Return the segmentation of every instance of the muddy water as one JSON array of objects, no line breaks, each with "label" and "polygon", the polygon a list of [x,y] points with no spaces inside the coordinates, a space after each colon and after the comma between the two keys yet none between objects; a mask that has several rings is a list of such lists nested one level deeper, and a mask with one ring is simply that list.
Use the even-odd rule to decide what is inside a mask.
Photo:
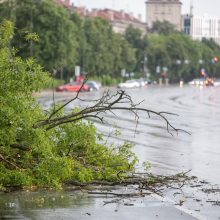
[{"label": "muddy water", "polygon": [[[174,131],[172,136],[166,130],[166,125],[164,121],[152,114],[150,120],[145,113],[139,113],[138,125],[133,119],[135,118],[130,113],[117,111],[116,115],[110,114],[106,115],[106,124],[95,122],[98,131],[104,133],[108,145],[112,142],[118,144],[124,141],[130,141],[135,144],[134,151],[138,156],[140,161],[138,169],[142,170],[141,163],[145,161],[151,162],[152,166],[152,172],[160,174],[171,174],[192,169],[191,174],[197,176],[202,180],[206,180],[216,187],[220,187],[220,88],[214,87],[199,88],[186,86],[182,88],[176,87],[166,87],[150,86],[145,88],[128,90],[128,92],[136,103],[145,100],[140,106],[144,107],[157,111],[165,111],[178,114],[180,116],[168,116],[168,118],[174,126],[188,131],[191,135],[180,132],[177,136]],[[200,192],[191,191],[195,189],[187,189],[185,194],[186,196],[188,191],[189,198],[193,194],[202,200],[201,204],[195,204],[194,198],[187,200],[185,207],[191,211],[179,210],[175,208],[169,202],[163,203],[157,199],[153,198],[148,198],[131,201],[126,201],[121,207],[120,203],[103,206],[103,202],[108,198],[90,196],[69,191],[65,192],[48,192],[26,193],[0,194],[0,219],[185,219],[189,220],[194,219],[220,219],[220,207],[212,205],[206,202],[208,198]],[[42,105],[46,108],[52,103],[52,93],[43,93],[39,100]],[[74,96],[70,93],[60,93],[55,95],[57,101],[65,102]],[[94,99],[100,97],[102,93],[101,91],[92,93],[83,93],[81,98],[88,99]],[[114,129],[121,129],[121,136],[114,136]],[[215,199],[220,199],[220,195],[217,194]],[[70,105],[67,110],[74,107]],[[82,103],[75,103],[74,106],[80,104]],[[126,207],[127,202],[131,205]],[[199,211],[199,215],[194,211]],[[181,197],[180,200],[186,199]]]}]

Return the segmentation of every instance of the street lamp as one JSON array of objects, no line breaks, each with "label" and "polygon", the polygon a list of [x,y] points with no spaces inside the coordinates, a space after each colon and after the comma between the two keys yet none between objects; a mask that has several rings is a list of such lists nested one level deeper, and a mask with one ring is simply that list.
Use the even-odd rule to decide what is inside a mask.
[{"label": "street lamp", "polygon": [[[141,61],[141,64],[143,64],[143,69],[141,68],[141,72],[143,70],[145,76],[147,76],[147,73],[148,73],[148,69],[147,69],[147,60],[149,59],[147,58],[146,54],[144,56],[143,60]],[[142,58],[141,58],[142,59]]]},{"label": "street lamp", "polygon": [[179,80],[180,78],[179,74],[178,73],[178,68],[179,70],[178,65],[179,67],[182,63],[183,62],[179,59],[175,60],[175,66],[174,64],[175,68],[174,81],[175,82]]},{"label": "street lamp", "polygon": [[144,55],[143,68],[145,73],[146,70],[146,68],[147,60],[148,60],[146,55]]}]

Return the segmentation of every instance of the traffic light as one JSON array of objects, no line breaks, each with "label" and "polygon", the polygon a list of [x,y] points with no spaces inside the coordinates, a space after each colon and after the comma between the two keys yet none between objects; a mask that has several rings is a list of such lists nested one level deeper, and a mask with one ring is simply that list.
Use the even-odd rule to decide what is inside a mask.
[{"label": "traffic light", "polygon": [[215,64],[216,63],[218,62],[218,57],[216,55],[213,59]]},{"label": "traffic light", "polygon": [[211,58],[211,63],[215,64],[216,63],[218,62],[218,58],[219,57],[215,56]]}]

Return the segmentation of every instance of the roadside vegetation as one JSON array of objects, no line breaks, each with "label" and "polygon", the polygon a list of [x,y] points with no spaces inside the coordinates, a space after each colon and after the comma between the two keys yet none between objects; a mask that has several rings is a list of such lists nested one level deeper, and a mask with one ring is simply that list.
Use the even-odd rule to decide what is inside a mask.
[{"label": "roadside vegetation", "polygon": [[[132,153],[130,144],[126,143],[120,146],[113,146],[108,148],[102,144],[98,143],[97,140],[103,138],[96,130],[92,123],[79,120],[77,122],[60,125],[53,129],[48,130],[44,127],[33,128],[35,123],[48,117],[54,110],[44,112],[31,94],[38,91],[51,80],[47,72],[43,71],[42,67],[32,59],[23,60],[19,57],[15,55],[16,51],[11,48],[10,40],[13,36],[13,26],[11,22],[5,21],[0,25],[0,78],[1,82],[0,93],[0,182],[0,188],[32,186],[49,187],[60,187],[65,180],[73,179],[78,181],[105,180],[113,180],[118,179],[117,173],[121,172],[132,171],[137,161],[136,156]],[[64,113],[61,110],[57,116],[61,117]],[[72,111],[77,112],[77,108]]]},{"label": "roadside vegetation", "polygon": [[124,36],[114,33],[108,21],[98,18],[82,18],[75,14],[56,4],[51,0],[36,1],[30,0],[10,0],[0,4],[0,20],[8,19],[13,22],[15,27],[14,31],[15,33],[11,41],[11,46],[17,48],[16,54],[24,59],[31,57],[37,61],[43,68],[51,73],[55,78],[68,81],[74,76],[74,69],[76,64],[82,68],[82,72],[87,73],[89,78],[97,78],[105,85],[117,84],[120,80],[124,80],[121,76],[121,72],[124,68],[128,74],[132,72],[138,77],[144,76],[144,66],[146,63],[153,80],[161,76],[156,73],[156,67],[160,65],[160,72],[162,72],[164,67],[168,69],[168,76],[172,82],[176,82],[182,79],[187,81],[200,76],[200,69],[205,68],[207,73],[212,77],[220,77],[220,62],[213,63],[212,59],[220,54],[220,47],[212,40],[194,41],[189,37],[180,32],[176,32],[171,24],[167,22],[156,22],[150,33],[143,35],[141,31],[130,26],[127,30]]}]

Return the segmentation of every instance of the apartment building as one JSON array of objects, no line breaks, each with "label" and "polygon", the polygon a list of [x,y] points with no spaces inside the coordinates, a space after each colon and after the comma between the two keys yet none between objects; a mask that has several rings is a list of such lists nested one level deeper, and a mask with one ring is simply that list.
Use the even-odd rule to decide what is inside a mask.
[{"label": "apartment building", "polygon": [[154,22],[159,21],[164,22],[162,21],[167,21],[174,25],[176,29],[176,30],[180,31],[181,29],[181,11],[182,3],[178,0],[147,0],[146,3],[146,21],[150,29],[151,28],[152,28]]},{"label": "apartment building", "polygon": [[111,9],[95,9],[89,10],[85,7],[74,7],[74,12],[75,12],[82,17],[87,17],[94,18],[99,17],[106,20],[110,23],[112,27],[114,32],[121,34],[124,34],[128,26],[131,25],[135,28],[139,29],[140,30],[144,33],[148,32],[147,31],[147,24],[141,21],[142,20],[135,17],[134,17],[132,13],[128,13],[122,10],[118,11]]},{"label": "apartment building", "polygon": [[147,25],[137,18],[134,17],[132,13],[126,13],[124,10],[118,11],[110,9],[104,9],[102,10],[98,9],[94,9],[87,15],[90,17],[100,17],[109,21],[111,24],[114,32],[122,34],[124,34],[128,26],[131,25],[135,28],[139,29],[140,30],[144,33],[146,33],[147,29]]},{"label": "apartment building", "polygon": [[193,40],[202,40],[202,38],[211,39],[213,39],[216,43],[220,45],[220,18],[207,15],[208,14],[206,14],[202,16],[192,15],[184,15],[182,18],[182,29],[186,34],[191,36]]}]

